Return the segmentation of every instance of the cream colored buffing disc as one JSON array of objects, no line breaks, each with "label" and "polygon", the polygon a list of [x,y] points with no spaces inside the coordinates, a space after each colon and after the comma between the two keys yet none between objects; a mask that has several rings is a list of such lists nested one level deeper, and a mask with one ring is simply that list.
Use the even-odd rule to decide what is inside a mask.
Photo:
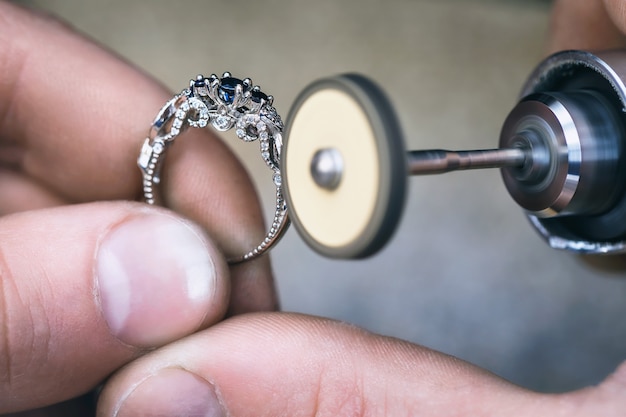
[{"label": "cream colored buffing disc", "polygon": [[[299,95],[287,119],[281,165],[287,203],[293,224],[308,245],[323,255],[335,258],[362,258],[373,254],[384,246],[392,235],[401,216],[406,192],[406,156],[400,128],[394,112],[387,98],[373,82],[360,75],[347,74],[314,82]],[[318,185],[311,172],[312,162],[320,150],[331,150],[341,162],[340,179],[331,188]]]}]

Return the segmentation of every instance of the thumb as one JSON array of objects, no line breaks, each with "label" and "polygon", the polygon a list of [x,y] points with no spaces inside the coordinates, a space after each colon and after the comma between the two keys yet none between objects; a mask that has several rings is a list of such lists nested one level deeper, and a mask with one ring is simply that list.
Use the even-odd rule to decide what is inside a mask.
[{"label": "thumb", "polygon": [[0,218],[0,414],[45,406],[67,400],[90,390],[116,369],[150,349],[161,346],[220,320],[227,307],[229,287],[226,264],[213,241],[197,226],[167,211],[127,202],[100,202],[24,212]]},{"label": "thumb", "polygon": [[[400,415],[443,416],[470,415],[490,416],[512,415],[516,416],[571,415],[585,411],[581,408],[568,408],[577,401],[589,408],[592,402],[580,401],[576,394],[548,395],[529,392],[462,361],[400,340],[374,335],[349,325],[319,318],[277,313],[268,313],[237,317],[158,350],[136,361],[113,377],[105,388],[100,399],[98,416],[109,417],[178,415],[183,416],[355,416]],[[595,408],[589,415],[605,415]]]}]

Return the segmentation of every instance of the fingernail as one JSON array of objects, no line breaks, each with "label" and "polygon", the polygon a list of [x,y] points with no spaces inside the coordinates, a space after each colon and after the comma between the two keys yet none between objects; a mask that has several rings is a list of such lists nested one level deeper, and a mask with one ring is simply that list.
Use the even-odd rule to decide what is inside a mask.
[{"label": "fingernail", "polygon": [[128,396],[119,407],[113,417],[175,417],[221,417],[226,415],[213,386],[202,378],[182,369],[170,368],[161,370],[138,385]]},{"label": "fingernail", "polygon": [[151,213],[127,220],[110,231],[100,243],[96,256],[96,287],[103,315],[112,333],[123,342],[135,346],[147,347],[156,346],[175,340],[196,330],[202,322],[215,291],[216,277],[214,264],[209,254],[208,244],[198,228],[164,213]]}]

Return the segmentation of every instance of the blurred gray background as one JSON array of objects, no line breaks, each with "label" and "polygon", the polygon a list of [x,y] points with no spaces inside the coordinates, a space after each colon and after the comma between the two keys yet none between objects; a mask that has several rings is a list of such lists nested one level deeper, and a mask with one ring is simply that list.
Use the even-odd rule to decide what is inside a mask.
[{"label": "blurred gray background", "polygon": [[[505,189],[496,170],[411,179],[408,201],[398,234],[383,252],[366,261],[331,261],[312,253],[293,229],[273,253],[275,272],[284,309],[346,320],[376,332],[406,339],[462,358],[526,387],[543,391],[563,391],[598,382],[626,358],[626,270],[621,259],[594,261],[549,249],[534,232]],[[251,78],[276,97],[275,105],[285,117],[296,95],[313,79],[354,70],[375,79],[389,93],[398,111],[410,148],[489,148],[497,145],[500,126],[515,101],[523,81],[543,55],[550,3],[546,1],[430,0],[317,0],[313,1],[171,0],[33,0],[21,2],[53,12],[165,82],[174,90],[180,90],[197,74],[228,71]],[[259,187],[269,217],[273,203],[273,184],[255,146],[246,146],[227,133],[224,138],[246,162]]]}]

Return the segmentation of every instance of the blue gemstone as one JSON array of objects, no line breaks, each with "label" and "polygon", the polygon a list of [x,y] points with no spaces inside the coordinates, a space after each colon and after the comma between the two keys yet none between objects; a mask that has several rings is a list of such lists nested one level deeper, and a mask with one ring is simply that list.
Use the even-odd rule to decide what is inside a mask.
[{"label": "blue gemstone", "polygon": [[196,79],[193,84],[191,88],[191,94],[194,95],[198,95],[202,97],[206,97],[208,94],[208,90],[207,85],[204,79]]},{"label": "blue gemstone", "polygon": [[229,104],[233,102],[236,90],[237,85],[243,85],[242,81],[236,78],[231,77],[227,77],[222,79],[218,91],[219,96],[222,101]]},{"label": "blue gemstone", "polygon": [[251,100],[256,103],[261,103],[262,101],[267,102],[268,100],[268,96],[259,90],[255,91],[253,90],[250,97]]}]

